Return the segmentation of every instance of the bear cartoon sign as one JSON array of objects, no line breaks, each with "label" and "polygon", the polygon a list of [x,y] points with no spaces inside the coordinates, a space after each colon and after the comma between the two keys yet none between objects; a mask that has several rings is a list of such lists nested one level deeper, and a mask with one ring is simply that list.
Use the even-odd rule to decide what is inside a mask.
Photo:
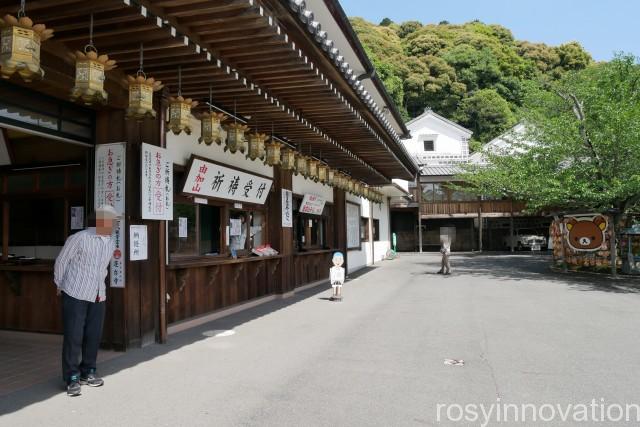
[{"label": "bear cartoon sign", "polygon": [[608,226],[607,219],[601,215],[590,217],[572,217],[567,219],[565,224],[566,228],[566,239],[570,247],[576,251],[594,251],[601,250],[605,241],[605,232]]}]

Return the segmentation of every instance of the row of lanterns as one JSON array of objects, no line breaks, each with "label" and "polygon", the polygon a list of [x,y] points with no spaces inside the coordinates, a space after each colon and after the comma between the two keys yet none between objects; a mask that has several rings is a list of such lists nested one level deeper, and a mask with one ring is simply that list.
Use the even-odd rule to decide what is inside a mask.
[{"label": "row of lanterns", "polygon": [[[378,203],[382,201],[381,193],[309,156],[303,155],[273,139],[268,143],[269,136],[263,133],[255,132],[245,136],[249,126],[235,122],[223,127],[228,135],[225,139],[225,151],[246,153],[247,158],[253,160],[260,159],[270,166],[279,165],[285,170],[292,170],[297,175],[335,187]],[[0,75],[7,80],[17,72],[26,83],[45,76],[40,64],[40,51],[41,43],[53,37],[53,29],[47,29],[44,24],[35,24],[25,13],[25,0],[21,0],[17,17],[8,14],[0,20]],[[104,89],[105,73],[117,67],[115,60],[104,54],[100,55],[93,43],[93,15],[90,14],[89,41],[83,51],[77,51],[71,56],[75,63],[75,83],[70,94],[71,99],[89,105],[107,103],[108,95]],[[162,82],[146,75],[143,69],[143,46],[141,43],[139,69],[136,74],[127,76],[129,98],[126,118],[138,120],[157,117],[153,107],[153,93],[163,88]],[[167,129],[177,135],[183,131],[191,135],[191,110],[198,105],[197,101],[181,96],[181,71],[179,67],[178,72],[178,96],[169,98],[169,120]],[[210,88],[209,110],[198,117],[201,123],[201,136],[198,141],[207,145],[222,144],[222,123],[228,118],[225,114],[212,111],[212,96]]]}]

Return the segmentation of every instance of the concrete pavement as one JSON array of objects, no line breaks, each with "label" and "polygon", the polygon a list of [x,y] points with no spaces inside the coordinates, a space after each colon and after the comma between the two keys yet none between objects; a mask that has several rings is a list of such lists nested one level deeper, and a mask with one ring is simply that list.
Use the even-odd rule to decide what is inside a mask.
[{"label": "concrete pavement", "polygon": [[[107,385],[93,390],[83,386],[83,395],[72,399],[63,394],[56,379],[0,399],[0,426],[67,426],[82,422],[92,426],[370,426],[481,425],[483,421],[446,421],[446,409],[459,405],[528,404],[589,404],[594,398],[599,403],[640,404],[640,331],[640,290],[628,281],[551,274],[543,257],[458,255],[452,257],[453,276],[436,275],[440,260],[436,254],[402,255],[398,259],[384,262],[348,282],[344,288],[345,300],[341,303],[327,301],[331,291],[325,285],[171,336],[169,345],[154,345],[126,353],[99,366]],[[495,416],[488,425],[590,425],[585,423],[497,422]],[[444,358],[464,359],[465,366],[444,366]],[[438,424],[438,403],[442,405]]]}]

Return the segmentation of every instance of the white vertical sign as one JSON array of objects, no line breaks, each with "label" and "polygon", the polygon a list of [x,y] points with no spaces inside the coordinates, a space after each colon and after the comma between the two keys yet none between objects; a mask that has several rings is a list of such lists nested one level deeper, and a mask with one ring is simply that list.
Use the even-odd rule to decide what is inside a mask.
[{"label": "white vertical sign", "polygon": [[144,143],[143,142],[141,150],[141,196],[142,218],[153,220],[173,220],[173,168],[171,160],[166,149]]},{"label": "white vertical sign", "polygon": [[130,260],[133,261],[141,260],[145,260],[148,258],[147,225],[130,225]]},{"label": "white vertical sign", "polygon": [[293,206],[292,205],[292,191],[286,189],[282,189],[281,198],[282,196],[282,227],[292,227]]},{"label": "white vertical sign", "polygon": [[125,189],[126,143],[98,144],[95,150],[95,178],[94,205],[96,209],[105,204],[110,205],[119,213],[123,215],[121,219],[117,221],[113,231],[112,237],[115,241],[115,250],[110,265],[110,287],[125,287],[125,238],[126,230],[124,217],[125,208]]}]

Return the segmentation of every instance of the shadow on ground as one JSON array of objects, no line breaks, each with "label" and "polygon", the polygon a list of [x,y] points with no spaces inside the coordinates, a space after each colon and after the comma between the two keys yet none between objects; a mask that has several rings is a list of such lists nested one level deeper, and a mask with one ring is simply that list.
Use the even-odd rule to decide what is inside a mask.
[{"label": "shadow on ground", "polygon": [[[231,330],[241,325],[286,308],[303,300],[314,297],[331,289],[328,282],[309,289],[296,292],[292,297],[270,301],[253,308],[242,311],[170,336],[167,344],[154,344],[141,348],[130,349],[121,355],[100,364],[99,372],[105,379],[106,386],[108,386],[108,377],[121,371],[149,361],[181,348],[210,337],[207,333],[213,330]],[[59,377],[49,379],[44,378],[42,383],[5,395],[0,397],[0,416],[14,412],[38,402],[46,400],[64,392],[63,385]],[[346,279],[347,283],[376,269],[378,267],[367,267],[348,275]]]},{"label": "shadow on ground", "polygon": [[[552,260],[550,256],[545,254],[517,254],[453,254],[451,258],[452,273],[456,276],[479,277],[488,277],[501,281],[541,280],[549,282],[567,285],[579,291],[595,291],[619,293],[640,293],[640,278],[621,275],[617,278],[602,274],[597,274],[572,272],[564,273],[552,271],[550,268]],[[427,255],[409,255],[415,259],[414,263],[431,267],[426,271],[413,274],[435,274],[440,266],[440,259],[438,254],[429,254]]]}]

